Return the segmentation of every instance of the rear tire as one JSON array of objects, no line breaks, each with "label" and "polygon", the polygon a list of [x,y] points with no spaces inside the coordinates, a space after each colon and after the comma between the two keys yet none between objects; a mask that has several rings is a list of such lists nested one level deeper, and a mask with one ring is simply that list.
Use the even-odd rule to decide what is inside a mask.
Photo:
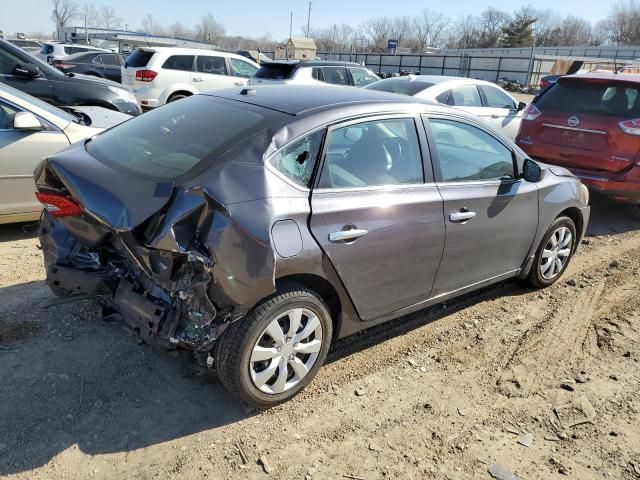
[{"label": "rear tire", "polygon": [[571,218],[564,216],[560,216],[553,221],[547,230],[538,247],[532,267],[528,277],[529,282],[536,288],[545,288],[556,282],[562,275],[569,264],[575,250],[575,246],[577,238],[575,224]]},{"label": "rear tire", "polygon": [[168,98],[167,103],[169,103],[188,97],[189,95],[181,93],[175,93],[177,94],[173,94]]},{"label": "rear tire", "polygon": [[291,285],[262,302],[243,318],[231,324],[217,342],[214,351],[214,362],[221,382],[225,388],[248,405],[259,408],[269,408],[291,399],[311,382],[326,359],[332,337],[332,322],[327,306],[316,293],[298,285]]}]

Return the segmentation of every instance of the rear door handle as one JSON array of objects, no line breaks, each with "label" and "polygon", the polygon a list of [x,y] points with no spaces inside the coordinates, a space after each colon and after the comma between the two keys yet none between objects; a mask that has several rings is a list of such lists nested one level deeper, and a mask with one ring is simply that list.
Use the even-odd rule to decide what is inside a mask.
[{"label": "rear door handle", "polygon": [[459,212],[451,213],[449,217],[449,221],[456,223],[461,223],[469,220],[475,217],[476,216],[476,212],[466,211],[461,211]]},{"label": "rear door handle", "polygon": [[329,241],[335,243],[348,241],[357,239],[367,234],[369,231],[362,229],[351,229],[349,230],[345,230],[334,232],[329,234]]},{"label": "rear door handle", "polygon": [[203,82],[204,80],[200,77],[193,77],[193,82]]}]

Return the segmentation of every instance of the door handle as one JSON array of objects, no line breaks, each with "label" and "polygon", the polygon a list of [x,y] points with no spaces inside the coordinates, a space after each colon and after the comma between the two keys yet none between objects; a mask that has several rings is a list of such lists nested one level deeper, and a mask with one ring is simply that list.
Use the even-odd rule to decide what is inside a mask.
[{"label": "door handle", "polygon": [[451,222],[458,223],[462,223],[467,221],[475,217],[476,216],[476,212],[466,211],[462,211],[458,212],[452,213],[449,215],[449,219]]},{"label": "door handle", "polygon": [[491,118],[496,119],[500,118],[500,115],[494,114],[493,115],[492,113]]},{"label": "door handle", "polygon": [[193,77],[192,81],[195,82],[203,82],[204,80],[200,77]]},{"label": "door handle", "polygon": [[241,81],[235,81],[234,84],[236,86],[244,86],[245,84],[245,82]]},{"label": "door handle", "polygon": [[354,240],[363,236],[369,232],[363,229],[351,229],[349,230],[345,230],[334,232],[329,234],[329,241],[334,243],[343,242]]}]

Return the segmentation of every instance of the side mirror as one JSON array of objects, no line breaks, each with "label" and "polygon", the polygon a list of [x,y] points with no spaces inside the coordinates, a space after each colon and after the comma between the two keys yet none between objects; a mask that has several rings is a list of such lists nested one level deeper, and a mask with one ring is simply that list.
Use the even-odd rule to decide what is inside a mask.
[{"label": "side mirror", "polygon": [[519,102],[517,106],[517,111],[521,111],[525,109],[527,107],[527,103],[523,102]]},{"label": "side mirror", "polygon": [[542,178],[542,169],[539,164],[532,160],[527,158],[524,162],[523,169],[523,178],[528,182],[535,183],[539,182]]},{"label": "side mirror", "polygon": [[14,68],[13,73],[15,76],[27,79],[33,79],[41,76],[40,69],[36,65],[30,64],[19,64]]},{"label": "side mirror", "polygon": [[15,130],[28,131],[39,131],[43,129],[42,125],[35,115],[29,112],[19,112],[15,114],[13,121],[13,127]]}]

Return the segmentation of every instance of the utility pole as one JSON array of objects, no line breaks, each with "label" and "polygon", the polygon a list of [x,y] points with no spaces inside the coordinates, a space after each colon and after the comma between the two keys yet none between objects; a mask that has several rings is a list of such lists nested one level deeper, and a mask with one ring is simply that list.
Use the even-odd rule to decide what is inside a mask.
[{"label": "utility pole", "polygon": [[310,18],[311,12],[312,2],[309,2],[308,11],[308,17],[307,24],[306,37],[309,38],[310,36]]},{"label": "utility pole", "polygon": [[531,24],[532,34],[532,44],[527,74],[525,85],[525,88],[529,88],[531,83],[532,75],[533,68],[535,60],[535,47],[536,43],[535,30],[535,21]]},{"label": "utility pole", "polygon": [[86,12],[84,18],[85,35],[86,39],[86,43],[89,44],[89,39],[87,25],[87,17]]},{"label": "utility pole", "polygon": [[289,38],[292,38],[292,34],[293,16],[293,11],[291,11],[290,14],[290,33]]}]

